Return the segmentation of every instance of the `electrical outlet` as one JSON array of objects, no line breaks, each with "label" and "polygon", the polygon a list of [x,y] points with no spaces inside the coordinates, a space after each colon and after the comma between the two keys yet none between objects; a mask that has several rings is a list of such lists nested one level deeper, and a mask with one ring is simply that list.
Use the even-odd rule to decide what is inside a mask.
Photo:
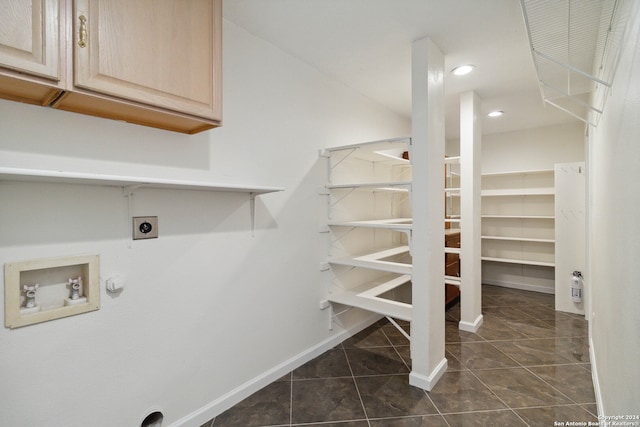
[{"label": "electrical outlet", "polygon": [[158,216],[147,216],[145,217],[133,217],[133,240],[143,239],[158,238]]}]

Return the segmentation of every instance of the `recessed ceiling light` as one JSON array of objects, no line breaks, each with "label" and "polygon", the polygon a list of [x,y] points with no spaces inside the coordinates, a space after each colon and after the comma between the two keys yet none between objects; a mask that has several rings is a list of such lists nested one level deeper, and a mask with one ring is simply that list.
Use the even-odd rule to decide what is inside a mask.
[{"label": "recessed ceiling light", "polygon": [[474,65],[469,64],[465,65],[459,66],[453,69],[452,72],[454,75],[459,76],[465,75],[473,71],[475,67]]},{"label": "recessed ceiling light", "polygon": [[503,115],[504,113],[505,112],[501,110],[498,110],[488,113],[489,118],[490,117],[499,117]]}]

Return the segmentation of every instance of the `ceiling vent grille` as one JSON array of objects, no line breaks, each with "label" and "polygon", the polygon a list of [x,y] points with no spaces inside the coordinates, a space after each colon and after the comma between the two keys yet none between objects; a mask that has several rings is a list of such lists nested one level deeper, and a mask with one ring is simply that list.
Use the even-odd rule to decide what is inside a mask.
[{"label": "ceiling vent grille", "polygon": [[612,84],[618,59],[619,49],[629,12],[631,0],[521,0],[523,12],[533,58],[537,73],[541,92],[544,102],[562,110],[587,123],[596,126],[601,115]]}]

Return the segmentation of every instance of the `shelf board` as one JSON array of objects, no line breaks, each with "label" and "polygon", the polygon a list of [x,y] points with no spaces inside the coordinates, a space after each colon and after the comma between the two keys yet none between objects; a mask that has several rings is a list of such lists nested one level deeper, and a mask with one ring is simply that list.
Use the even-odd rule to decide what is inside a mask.
[{"label": "shelf board", "polygon": [[510,171],[500,172],[486,173],[482,173],[481,176],[496,176],[519,175],[526,175],[537,174],[554,173],[554,169],[538,169],[536,170],[532,170]]},{"label": "shelf board", "polygon": [[410,190],[407,188],[397,188],[400,187],[410,187],[412,183],[411,181],[397,181],[393,182],[383,182],[361,183],[330,184],[325,187],[328,189],[342,189],[363,188],[367,188],[380,190],[385,191],[398,191],[407,192]]},{"label": "shelf board", "polygon": [[510,258],[488,257],[483,257],[481,257],[481,261],[487,261],[504,263],[517,264],[538,266],[551,267],[555,267],[555,263],[551,262],[537,261],[532,260],[514,259]]},{"label": "shelf board", "polygon": [[397,231],[410,231],[412,228],[412,218],[393,218],[391,219],[357,221],[352,221],[330,222],[327,224],[331,226],[354,227],[376,228],[383,229],[389,229]]},{"label": "shelf board", "polygon": [[481,191],[481,196],[485,197],[496,196],[520,196],[543,195],[555,195],[554,187],[543,187],[541,188],[527,188],[505,189],[486,189]]},{"label": "shelf board", "polygon": [[217,192],[244,192],[259,195],[273,192],[284,191],[283,187],[272,187],[209,182],[166,179],[85,173],[61,171],[14,168],[0,167],[0,180],[11,181],[36,182],[62,183],[117,187],[125,187],[191,190]]},{"label": "shelf board", "polygon": [[537,219],[552,220],[556,217],[552,215],[494,215],[489,214],[485,215],[481,215],[482,218],[499,219]]},{"label": "shelf board", "polygon": [[409,253],[409,246],[401,246],[393,248],[356,256],[329,259],[329,263],[332,264],[363,268],[400,274],[412,274],[412,265],[410,264],[388,261],[382,259],[401,254]]},{"label": "shelf board", "polygon": [[410,161],[401,157],[402,152],[407,151],[411,143],[411,137],[401,137],[391,139],[368,142],[328,148],[324,151],[329,153],[349,150],[353,152],[348,156],[368,161],[377,162],[389,162],[404,165],[402,164],[410,165]]},{"label": "shelf board", "polygon": [[328,296],[328,301],[359,308],[388,316],[397,319],[408,321],[412,321],[412,305],[380,297],[380,295],[392,290],[411,281],[411,275],[401,275],[403,276],[383,280],[370,282],[352,289],[332,289]]},{"label": "shelf board", "polygon": [[490,240],[513,241],[530,242],[545,243],[555,243],[555,239],[530,238],[526,237],[515,237],[493,236],[480,236],[484,240]]},{"label": "shelf board", "polygon": [[460,156],[453,156],[451,157],[445,157],[444,162],[446,164],[459,164],[460,162]]},{"label": "shelf board", "polygon": [[444,282],[446,284],[457,286],[459,287],[461,283],[461,278],[456,276],[449,276],[445,275]]}]

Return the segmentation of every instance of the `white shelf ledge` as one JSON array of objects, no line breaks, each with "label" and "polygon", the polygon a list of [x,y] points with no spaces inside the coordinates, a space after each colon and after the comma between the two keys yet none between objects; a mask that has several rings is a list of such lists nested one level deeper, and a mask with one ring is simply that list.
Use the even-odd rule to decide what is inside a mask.
[{"label": "white shelf ledge", "polygon": [[555,239],[532,238],[524,237],[516,237],[494,236],[480,236],[484,240],[489,240],[512,241],[530,242],[543,243],[555,243]]},{"label": "white shelf ledge", "polygon": [[460,162],[460,156],[454,156],[452,157],[445,157],[444,162],[446,164],[459,164]]},{"label": "white shelf ledge", "polygon": [[332,264],[363,268],[400,274],[412,275],[412,265],[410,264],[383,260],[386,258],[409,253],[409,246],[402,246],[371,253],[351,257],[333,258],[328,261]]},{"label": "white shelf ledge", "polygon": [[321,151],[321,155],[327,157],[334,157],[332,153],[340,153],[335,156],[336,161],[332,168],[338,165],[344,160],[348,158],[352,158],[375,163],[381,163],[393,166],[407,167],[411,167],[410,160],[403,158],[403,153],[409,150],[411,142],[411,138],[404,137],[394,139],[342,146],[329,148]]},{"label": "white shelf ledge", "polygon": [[331,226],[354,227],[376,228],[385,229],[389,229],[397,231],[410,231],[412,228],[412,218],[394,218],[390,219],[373,220],[359,221],[330,222],[327,224]]},{"label": "white shelf ledge", "polygon": [[555,192],[553,187],[544,187],[542,188],[528,188],[506,189],[487,189],[481,191],[481,196],[485,197],[494,196],[520,196],[543,195],[554,195]]},{"label": "white shelf ledge", "polygon": [[510,171],[500,172],[486,173],[482,173],[481,176],[496,176],[519,175],[526,175],[539,174],[554,173],[554,169],[539,169],[537,170],[532,170]]},{"label": "white shelf ledge", "polygon": [[410,187],[412,183],[409,181],[397,181],[393,182],[386,182],[364,183],[354,183],[334,184],[330,184],[325,187],[328,189],[345,189],[362,188],[366,188],[385,191],[397,191],[408,192],[410,188],[401,188],[404,187]]},{"label": "white shelf ledge", "polygon": [[488,257],[483,257],[481,257],[481,261],[489,261],[494,262],[515,264],[528,265],[550,267],[555,267],[555,263],[551,262],[537,261],[532,260],[514,259],[510,258]]},{"label": "white shelf ledge", "polygon": [[461,278],[456,276],[449,276],[445,275],[444,282],[446,284],[457,286],[459,287],[461,283]]},{"label": "white shelf ledge", "polygon": [[284,191],[283,187],[273,187],[207,182],[126,176],[47,170],[28,169],[0,167],[0,180],[13,181],[63,183],[93,185],[99,186],[147,188],[192,190],[216,192],[244,192],[259,195],[273,192]]},{"label": "white shelf ledge", "polygon": [[535,219],[552,220],[556,217],[552,215],[499,215],[485,214],[481,215],[482,218],[497,219]]},{"label": "white shelf ledge", "polygon": [[343,146],[328,148],[323,152],[328,153],[346,151],[350,152],[346,156],[374,162],[389,162],[402,165],[410,165],[410,161],[401,157],[404,151],[408,151],[411,141],[411,137],[400,137],[396,138],[348,145]]},{"label": "white shelf ledge", "polygon": [[411,281],[411,276],[407,275],[403,275],[392,279],[386,279],[370,282],[352,289],[332,289],[328,296],[328,301],[359,308],[388,316],[397,319],[408,321],[412,321],[412,305],[405,303],[384,298],[379,296]]}]

